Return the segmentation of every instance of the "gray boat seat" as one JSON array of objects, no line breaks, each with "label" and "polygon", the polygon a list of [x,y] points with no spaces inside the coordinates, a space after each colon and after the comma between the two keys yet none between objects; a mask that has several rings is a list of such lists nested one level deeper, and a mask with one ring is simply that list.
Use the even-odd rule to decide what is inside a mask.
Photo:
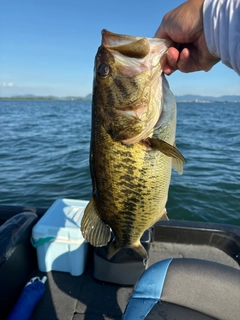
[{"label": "gray boat seat", "polygon": [[123,316],[123,320],[139,320],[144,319],[151,320],[155,319],[180,320],[208,320],[212,319],[225,320],[235,320],[240,319],[240,271],[234,268],[213,262],[197,259],[167,259],[154,264],[145,271],[137,283],[129,300]]},{"label": "gray boat seat", "polygon": [[0,226],[0,281],[1,285],[0,296],[0,319],[4,319],[15,303],[27,281],[29,280],[29,274],[36,263],[36,257],[35,250],[30,243],[30,239],[33,225],[37,222],[38,216],[32,212],[22,212],[10,218]]}]

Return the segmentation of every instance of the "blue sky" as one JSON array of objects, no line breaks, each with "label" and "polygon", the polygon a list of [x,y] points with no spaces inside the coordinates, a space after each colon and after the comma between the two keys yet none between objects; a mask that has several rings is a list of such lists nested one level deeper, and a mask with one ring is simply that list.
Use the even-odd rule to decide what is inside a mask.
[{"label": "blue sky", "polygon": [[[182,1],[140,0],[136,1],[126,0],[26,0],[0,0],[0,96],[7,96],[15,94],[28,94],[65,96],[69,95],[80,96],[85,96],[92,91],[92,82],[94,57],[101,40],[101,30],[105,28],[113,32],[132,35],[152,37],[159,25],[165,13],[182,3]],[[192,94],[219,96],[227,94],[234,95],[240,95],[240,77],[221,63],[218,63],[209,73],[201,72],[189,74],[183,74],[178,71],[168,78],[172,90],[175,95]]]}]

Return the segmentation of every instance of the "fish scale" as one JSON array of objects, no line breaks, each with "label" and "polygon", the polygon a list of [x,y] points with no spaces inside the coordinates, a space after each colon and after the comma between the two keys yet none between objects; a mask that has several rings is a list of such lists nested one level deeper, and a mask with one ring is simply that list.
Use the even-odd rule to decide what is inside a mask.
[{"label": "fish scale", "polygon": [[112,34],[107,31],[103,31],[103,39],[96,56],[92,108],[92,129],[90,159],[90,165],[93,189],[92,198],[85,210],[81,225],[81,230],[85,239],[95,246],[107,245],[113,232],[114,238],[108,249],[108,259],[124,246],[134,249],[144,260],[148,257],[146,251],[139,241],[145,231],[161,218],[166,219],[166,205],[171,175],[172,164],[182,173],[182,164],[185,160],[175,146],[176,116],[176,104],[173,96],[163,75],[160,62],[167,50],[166,42],[159,39],[151,39]]},{"label": "fish scale", "polygon": [[[170,167],[169,163],[171,159],[157,151],[153,152],[147,152],[137,145],[129,147],[122,144],[121,145],[111,140],[104,130],[102,129],[103,140],[108,142],[101,146],[101,150],[96,154],[100,158],[104,158],[104,163],[100,162],[95,163],[96,179],[102,183],[98,183],[98,196],[94,198],[97,206],[108,209],[101,211],[101,217],[104,222],[112,227],[114,234],[119,240],[122,246],[134,243],[138,240],[138,235],[143,233],[147,226],[154,224],[161,216],[165,211],[165,203],[162,198],[166,194],[165,189],[168,188],[170,176],[168,171],[163,172],[162,167]],[[121,243],[122,239],[126,239],[126,226],[130,224],[127,230],[128,240]],[[148,164],[152,162],[151,158],[154,158],[154,167]],[[95,134],[99,135],[98,127]],[[111,154],[111,157],[106,157],[107,154]],[[158,203],[163,203],[161,208]],[[134,159],[138,159],[137,163]],[[162,181],[161,185],[158,181]],[[151,211],[151,215],[147,214]]]}]

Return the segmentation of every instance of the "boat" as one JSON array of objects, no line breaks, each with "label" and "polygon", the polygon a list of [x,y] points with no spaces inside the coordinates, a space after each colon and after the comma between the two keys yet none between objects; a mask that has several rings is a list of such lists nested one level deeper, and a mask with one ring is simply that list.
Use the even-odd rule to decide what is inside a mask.
[{"label": "boat", "polygon": [[[147,232],[147,236],[144,242],[149,254],[147,266],[137,260],[134,269],[127,259],[116,266],[111,277],[107,271],[100,276],[96,264],[96,259],[104,272],[107,262],[104,255],[106,248],[94,248],[90,246],[85,269],[81,276],[73,276],[68,272],[53,271],[45,272],[39,271],[38,267],[36,250],[30,242],[33,227],[43,216],[49,208],[39,208],[19,206],[1,205],[0,210],[0,308],[0,319],[6,319],[15,304],[25,285],[33,277],[47,276],[46,289],[40,301],[34,309],[31,319],[36,320],[71,320],[148,319],[205,320],[216,319],[235,320],[239,319],[240,309],[240,226],[203,222],[177,220],[159,221]],[[132,255],[131,249],[125,251],[124,255]]]}]

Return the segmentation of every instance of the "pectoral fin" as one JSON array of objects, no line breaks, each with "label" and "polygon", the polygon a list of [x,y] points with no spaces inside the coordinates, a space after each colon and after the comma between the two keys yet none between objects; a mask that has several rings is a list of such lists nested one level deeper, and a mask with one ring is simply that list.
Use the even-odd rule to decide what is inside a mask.
[{"label": "pectoral fin", "polygon": [[93,198],[88,204],[84,212],[84,215],[81,222],[81,231],[83,236],[88,242],[94,246],[102,246],[106,245],[109,241],[111,236],[110,227],[103,222],[100,218],[97,212],[97,209]]},{"label": "pectoral fin", "polygon": [[148,142],[152,149],[155,149],[160,151],[167,156],[173,158],[173,167],[177,170],[179,174],[182,174],[183,170],[183,163],[186,163],[186,160],[179,150],[176,147],[176,145],[173,146],[162,140],[157,139],[153,138],[148,138]]}]

